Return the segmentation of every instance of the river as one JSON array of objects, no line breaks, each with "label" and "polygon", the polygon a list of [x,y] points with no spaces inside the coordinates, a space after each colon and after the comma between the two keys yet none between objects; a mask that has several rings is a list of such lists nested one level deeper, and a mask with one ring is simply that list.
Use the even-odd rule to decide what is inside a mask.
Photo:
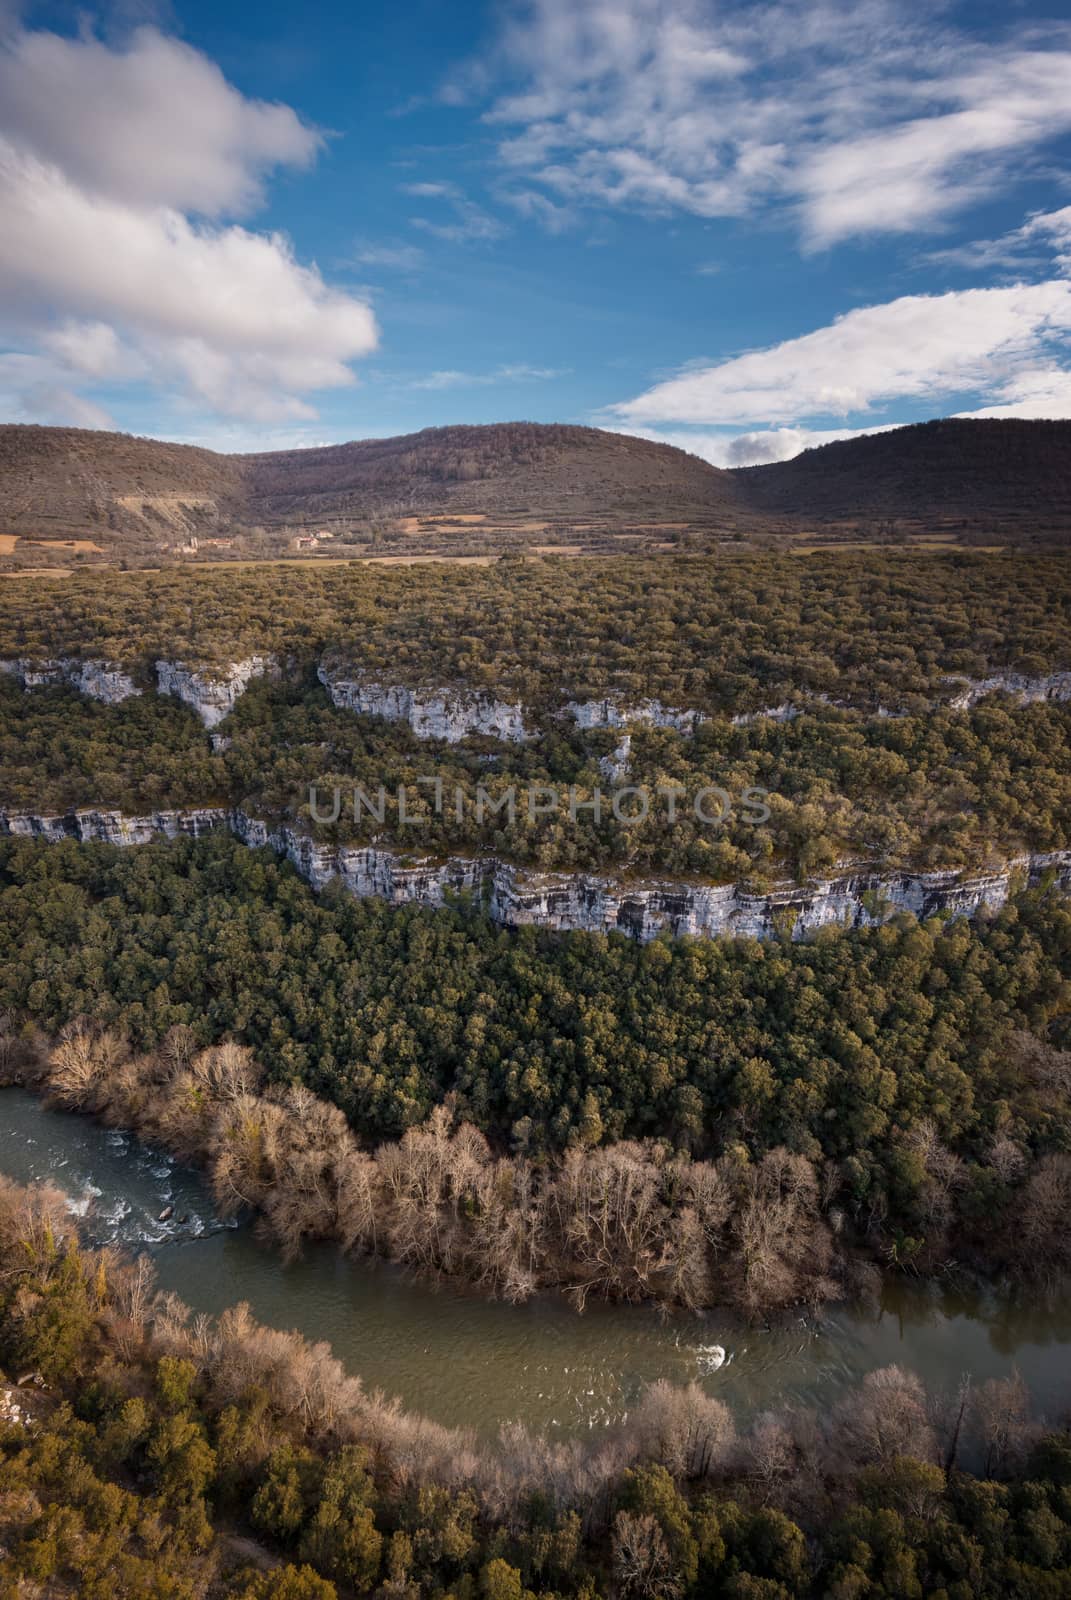
[{"label": "river", "polygon": [[[151,1253],[163,1288],[175,1290],[194,1310],[214,1313],[244,1299],[261,1321],[330,1342],[338,1358],[370,1388],[398,1396],[405,1406],[448,1424],[471,1424],[487,1435],[514,1417],[552,1435],[585,1431],[623,1419],[646,1384],[661,1376],[680,1383],[694,1379],[729,1403],[739,1420],[795,1399],[826,1408],[869,1370],[896,1362],[916,1371],[934,1391],[952,1390],[967,1372],[977,1381],[1021,1370],[1042,1413],[1059,1416],[1071,1391],[1071,1299],[1047,1308],[995,1296],[898,1282],[886,1290],[880,1309],[834,1308],[821,1318],[795,1317],[770,1329],[746,1327],[723,1312],[664,1316],[652,1308],[591,1305],[581,1317],[558,1298],[542,1297],[520,1308],[413,1281],[395,1267],[344,1260],[333,1248],[316,1248],[288,1267],[245,1226],[220,1224],[199,1176],[126,1134],[101,1128],[84,1117],[50,1111],[26,1091],[0,1090],[0,1171],[21,1182],[49,1178],[69,1194],[90,1239]],[[175,1213],[166,1223],[157,1219],[170,1205]]]}]

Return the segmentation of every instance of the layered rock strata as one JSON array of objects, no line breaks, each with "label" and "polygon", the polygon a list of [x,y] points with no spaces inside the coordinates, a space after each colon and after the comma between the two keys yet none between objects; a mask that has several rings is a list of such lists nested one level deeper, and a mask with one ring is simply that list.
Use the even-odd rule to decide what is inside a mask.
[{"label": "layered rock strata", "polygon": [[335,705],[365,715],[406,722],[418,738],[456,743],[471,735],[489,736],[516,743],[523,742],[531,736],[525,724],[523,707],[518,703],[503,702],[488,694],[435,688],[423,690],[338,675],[329,667],[321,664],[317,674]]},{"label": "layered rock strata", "polygon": [[393,904],[443,905],[448,896],[469,893],[483,899],[492,918],[506,926],[534,925],[563,931],[622,932],[644,941],[663,933],[704,937],[737,936],[765,939],[786,934],[798,940],[826,926],[874,927],[903,911],[922,919],[944,912],[961,917],[999,908],[1017,888],[1046,881],[1065,891],[1071,888],[1071,850],[1017,856],[989,871],[889,872],[859,870],[801,885],[785,880],[756,891],[742,884],[700,884],[670,880],[633,881],[583,873],[538,873],[495,858],[425,858],[378,847],[324,844],[285,825],[274,827],[241,811],[208,808],[130,816],[111,810],[80,810],[53,817],[0,810],[0,833],[56,841],[70,839],[136,846],[160,837],[197,836],[224,826],[250,847],[268,847],[285,856],[317,891],[335,880],[358,897],[379,897]]}]

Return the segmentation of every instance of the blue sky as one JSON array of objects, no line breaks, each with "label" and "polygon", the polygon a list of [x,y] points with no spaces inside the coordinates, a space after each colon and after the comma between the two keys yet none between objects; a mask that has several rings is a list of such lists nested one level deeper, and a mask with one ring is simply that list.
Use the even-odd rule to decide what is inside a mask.
[{"label": "blue sky", "polygon": [[783,457],[831,435],[945,414],[1071,415],[1071,25],[1064,6],[770,0],[758,6],[672,0],[543,0],[521,5],[176,5],[86,11],[47,6],[5,12],[0,6],[0,416],[111,427],[236,449],[268,448],[511,418],[584,422],[672,439],[727,465]]}]

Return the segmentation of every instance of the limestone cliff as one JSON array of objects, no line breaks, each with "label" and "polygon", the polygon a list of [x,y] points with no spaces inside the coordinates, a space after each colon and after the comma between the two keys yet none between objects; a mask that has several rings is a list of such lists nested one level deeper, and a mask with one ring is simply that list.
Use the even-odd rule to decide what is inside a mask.
[{"label": "limestone cliff", "polygon": [[490,695],[467,691],[437,688],[415,689],[367,680],[357,676],[348,676],[327,664],[321,664],[317,674],[335,705],[366,715],[407,722],[417,737],[455,743],[472,734],[484,735],[512,742],[524,742],[529,736],[521,704],[500,701]]},{"label": "limestone cliff", "polygon": [[1000,692],[1009,695],[1021,704],[1049,701],[1065,702],[1071,699],[1071,670],[1040,677],[1033,677],[1009,672],[996,674],[982,679],[951,679],[945,680],[957,690],[949,702],[951,709],[968,710],[987,695]]},{"label": "limestone cliff", "polygon": [[175,661],[157,660],[156,667],[159,693],[176,696],[195,710],[207,729],[215,728],[230,712],[251,681],[259,677],[275,675],[278,671],[277,662],[270,656],[254,655],[225,667],[219,677],[207,669],[197,669]]},{"label": "limestone cliff", "polygon": [[163,811],[133,818],[114,811],[84,810],[51,817],[0,811],[0,833],[58,841],[70,838],[130,846],[182,834],[195,836],[225,825],[249,847],[269,847],[286,856],[317,891],[335,879],[356,896],[382,898],[394,904],[442,905],[448,895],[469,892],[483,899],[492,918],[506,926],[532,925],[560,930],[619,931],[644,941],[663,933],[704,937],[737,936],[765,939],[784,933],[798,940],[825,926],[872,927],[903,911],[923,919],[941,912],[970,917],[984,906],[996,911],[1017,888],[1047,880],[1065,891],[1071,889],[1071,850],[1018,856],[989,871],[891,872],[860,870],[799,885],[786,880],[758,890],[739,884],[700,884],[669,880],[633,881],[583,873],[539,873],[493,858],[452,857],[444,861],[375,847],[322,844],[288,826],[275,827],[240,812],[211,808],[183,812]]},{"label": "limestone cliff", "polygon": [[93,659],[62,658],[39,661],[21,659],[0,661],[0,672],[16,677],[24,689],[65,684],[88,696],[113,705],[142,692],[131,676],[116,663]]},{"label": "limestone cliff", "polygon": [[659,699],[648,699],[629,705],[611,697],[599,700],[570,701],[562,708],[563,714],[570,716],[580,729],[622,729],[635,724],[672,728],[682,732],[691,732],[700,723],[706,719],[703,713],[693,709],[682,709],[665,706]]}]

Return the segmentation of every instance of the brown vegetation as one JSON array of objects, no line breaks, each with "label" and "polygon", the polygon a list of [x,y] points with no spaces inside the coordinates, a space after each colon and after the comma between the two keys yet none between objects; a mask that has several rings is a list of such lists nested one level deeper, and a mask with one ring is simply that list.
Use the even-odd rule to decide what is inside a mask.
[{"label": "brown vegetation", "polygon": [[596,1150],[573,1146],[559,1162],[497,1156],[477,1128],[455,1120],[450,1104],[436,1108],[425,1123],[372,1153],[362,1149],[341,1111],[298,1085],[267,1089],[249,1051],[233,1043],[196,1051],[190,1029],[176,1026],[156,1054],[134,1056],[116,1031],[75,1024],[20,1074],[64,1108],[85,1111],[137,1133],[206,1168],[216,1203],[224,1215],[251,1209],[269,1237],[291,1256],[309,1239],[335,1240],[346,1250],[380,1255],[420,1271],[464,1279],[489,1294],[519,1302],[545,1286],[564,1289],[581,1309],[591,1296],[622,1301],[658,1300],[693,1307],[728,1301],[755,1316],[801,1302],[813,1304],[842,1295],[848,1269],[822,1212],[816,1171],[806,1158],[777,1148],[753,1163],[738,1151],[706,1163],[672,1153],[664,1143],[627,1141]]},{"label": "brown vegetation", "polygon": [[[690,1600],[717,1593],[737,1597],[963,1595],[1066,1594],[1070,1527],[1071,1440],[1034,1420],[1018,1374],[944,1397],[927,1394],[915,1376],[895,1366],[873,1372],[825,1414],[800,1406],[764,1414],[740,1434],[726,1406],[696,1386],[652,1385],[626,1425],[583,1441],[550,1442],[512,1423],[494,1445],[403,1411],[345,1371],[326,1346],[258,1324],[242,1304],[214,1319],[193,1315],[174,1295],[158,1292],[148,1260],[80,1249],[76,1225],[59,1191],[0,1183],[0,1362],[28,1386],[0,1388],[0,1594],[159,1600],[335,1600],[340,1593],[422,1600],[451,1595],[470,1600],[593,1600],[602,1595]],[[232,1051],[192,1068],[197,1082],[242,1096],[246,1065]],[[85,1082],[85,1049],[69,1039],[56,1068],[69,1093]]]},{"label": "brown vegetation", "polygon": [[192,447],[104,432],[20,425],[0,426],[0,529],[30,537],[93,533],[116,553],[139,562],[184,544],[191,536],[241,530],[232,557],[279,555],[299,528],[335,535],[329,553],[367,556],[435,551],[472,555],[532,550],[611,551],[623,540],[652,553],[732,539],[807,534],[823,523],[832,537],[894,542],[937,532],[954,539],[1066,542],[1071,523],[1071,423],[952,419],[824,446],[785,463],[725,471],[673,446],[596,429],[522,422],[427,429],[412,435],[248,456],[227,456]]},{"label": "brown vegetation", "polygon": [[824,523],[839,531],[864,531],[875,537],[905,537],[914,531],[939,532],[983,543],[994,535],[1017,542],[1025,538],[1066,542],[1071,524],[1071,424],[1065,421],[949,418],[813,448],[787,462],[741,469],[733,474],[751,511],[796,524]]}]

